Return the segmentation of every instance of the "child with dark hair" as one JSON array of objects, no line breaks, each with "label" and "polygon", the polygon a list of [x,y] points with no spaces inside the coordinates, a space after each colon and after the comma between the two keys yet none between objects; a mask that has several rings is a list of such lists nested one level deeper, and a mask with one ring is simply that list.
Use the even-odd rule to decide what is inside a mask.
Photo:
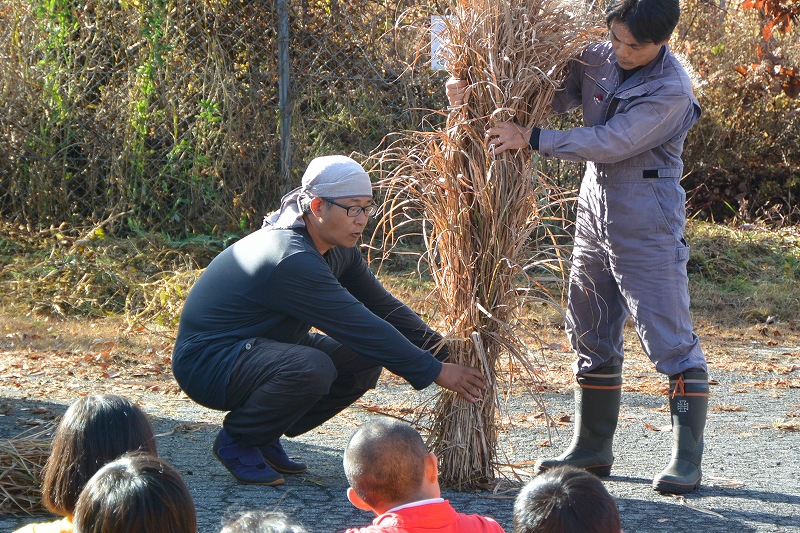
[{"label": "child with dark hair", "polygon": [[358,508],[374,512],[377,516],[369,528],[349,529],[346,533],[405,533],[433,531],[440,533],[467,531],[475,533],[502,533],[504,529],[491,518],[457,513],[446,500],[442,499],[438,479],[438,461],[434,453],[429,453],[419,433],[409,425],[395,420],[373,419],[363,424],[352,436],[344,452],[344,468],[350,487],[347,491],[348,500]]},{"label": "child with dark hair", "polygon": [[151,422],[142,410],[126,398],[114,395],[91,395],[79,399],[70,406],[61,420],[55,433],[51,453],[43,468],[42,497],[43,503],[49,511],[64,518],[54,522],[28,524],[15,533],[67,533],[72,531],[72,518],[78,497],[85,484],[102,466],[127,452],[139,450],[157,456],[156,444]]},{"label": "child with dark hair", "polygon": [[163,459],[142,453],[131,453],[107,464],[94,475],[82,491],[75,508],[74,533],[193,533],[197,531],[195,507],[187,487],[176,469]]},{"label": "child with dark hair", "polygon": [[608,492],[600,479],[584,470],[569,466],[561,466],[547,471],[537,476],[525,486],[516,499],[514,507],[514,533],[621,533],[621,519],[615,500]]},{"label": "child with dark hair", "polygon": [[220,533],[306,533],[306,530],[300,525],[293,522],[285,513],[260,510],[241,512],[233,517],[229,523],[223,527]]}]

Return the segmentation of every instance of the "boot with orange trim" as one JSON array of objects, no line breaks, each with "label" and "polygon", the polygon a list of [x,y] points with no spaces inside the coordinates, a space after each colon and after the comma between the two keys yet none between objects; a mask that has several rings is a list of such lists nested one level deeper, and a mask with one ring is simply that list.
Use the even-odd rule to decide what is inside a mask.
[{"label": "boot with orange trim", "polygon": [[621,366],[610,366],[582,374],[577,379],[575,390],[575,422],[573,440],[567,450],[558,457],[538,460],[534,469],[536,474],[559,466],[568,465],[584,469],[599,477],[609,476],[614,459],[612,451],[613,438],[618,420],[622,388]]},{"label": "boot with orange trim", "polygon": [[707,414],[709,390],[707,373],[700,371],[689,371],[670,377],[669,401],[672,420],[673,442],[672,459],[668,467],[653,479],[653,487],[655,491],[677,494],[687,493],[699,488],[702,476],[701,465],[704,444],[703,437]]}]

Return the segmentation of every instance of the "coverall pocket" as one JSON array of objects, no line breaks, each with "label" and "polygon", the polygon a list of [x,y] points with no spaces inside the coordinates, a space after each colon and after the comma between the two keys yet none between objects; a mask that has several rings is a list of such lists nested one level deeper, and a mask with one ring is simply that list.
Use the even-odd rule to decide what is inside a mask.
[{"label": "coverall pocket", "polygon": [[683,232],[685,224],[685,192],[681,186],[675,181],[671,179],[670,180],[656,181],[649,183],[655,203],[659,210],[661,222],[658,224],[659,230],[675,236],[678,240],[683,238]]}]

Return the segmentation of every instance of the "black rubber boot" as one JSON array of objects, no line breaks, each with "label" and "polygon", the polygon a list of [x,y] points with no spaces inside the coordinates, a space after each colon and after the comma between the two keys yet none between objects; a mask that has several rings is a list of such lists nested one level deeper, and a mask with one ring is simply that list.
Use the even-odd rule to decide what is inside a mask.
[{"label": "black rubber boot", "polygon": [[708,374],[704,372],[686,372],[670,377],[669,400],[672,419],[673,443],[672,459],[668,467],[654,478],[653,487],[655,491],[679,494],[691,492],[700,486],[702,476],[701,465],[703,450],[703,435],[707,414],[709,390],[708,383]]},{"label": "black rubber boot", "polygon": [[556,458],[538,460],[534,468],[536,474],[558,466],[569,465],[584,469],[599,477],[609,476],[614,459],[612,451],[613,436],[617,425],[620,405],[622,381],[621,374],[622,366],[614,366],[594,370],[578,377],[575,389],[575,423],[573,441],[566,451]]}]

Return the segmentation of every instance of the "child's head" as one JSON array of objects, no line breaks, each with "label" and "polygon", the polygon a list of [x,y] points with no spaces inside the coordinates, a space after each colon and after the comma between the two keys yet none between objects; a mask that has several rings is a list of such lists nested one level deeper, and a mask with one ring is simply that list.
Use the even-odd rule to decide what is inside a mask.
[{"label": "child's head", "polygon": [[89,479],[104,465],[127,452],[140,450],[155,455],[157,451],[152,426],[146,414],[129,400],[115,395],[94,395],[81,398],[71,405],[61,420],[55,434],[51,454],[43,469],[42,491],[44,504],[51,512],[64,516],[72,516],[80,492]]},{"label": "child's head", "polygon": [[563,533],[577,531],[589,533],[621,533],[621,520],[615,500],[608,492],[600,479],[583,470],[568,466],[563,466],[549,470],[537,476],[524,487],[516,499],[514,507],[514,533]]},{"label": "child's head", "polygon": [[351,487],[348,491],[348,497],[355,506],[364,509],[370,509],[379,514],[393,507],[419,500],[440,497],[438,481],[438,463],[435,455],[428,451],[420,435],[414,428],[397,420],[377,418],[366,422],[353,434],[344,452],[344,469]]},{"label": "child's head", "polygon": [[223,527],[220,533],[306,533],[306,530],[298,524],[293,522],[284,513],[258,510],[243,512],[233,517],[231,521]]},{"label": "child's head", "polygon": [[178,472],[165,460],[144,453],[130,453],[102,467],[87,483],[76,504],[74,522],[74,533],[197,533],[195,508],[190,493]]}]

